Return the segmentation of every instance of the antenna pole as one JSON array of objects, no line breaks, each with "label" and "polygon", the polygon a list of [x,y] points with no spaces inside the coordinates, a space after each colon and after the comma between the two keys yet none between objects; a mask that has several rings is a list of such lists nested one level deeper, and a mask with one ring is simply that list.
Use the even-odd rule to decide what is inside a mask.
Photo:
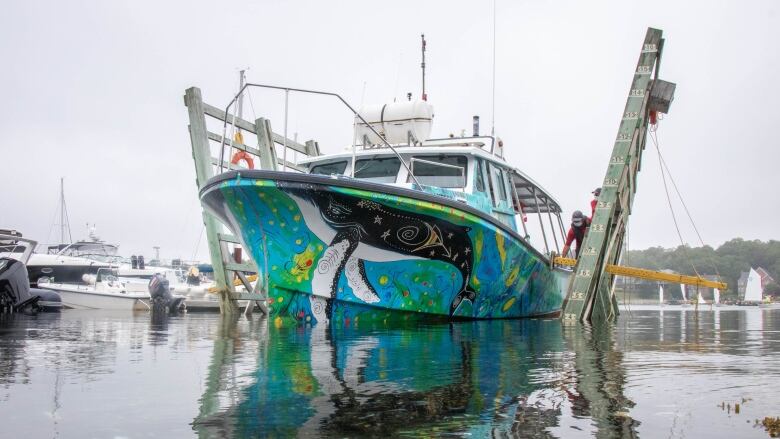
[{"label": "antenna pole", "polygon": [[421,46],[422,60],[421,64],[422,76],[422,100],[427,102],[427,97],[425,85],[425,70],[426,66],[425,62],[426,42],[424,35],[425,34],[421,34]]},{"label": "antenna pole", "polygon": [[[243,114],[243,93],[241,93],[238,99],[237,108],[238,118],[242,118]],[[245,71],[243,68],[239,73],[240,79],[239,86],[239,90],[243,89],[245,82]],[[241,129],[240,127],[236,129],[238,133],[241,133]]]},{"label": "antenna pole", "polygon": [[493,54],[492,77],[492,104],[491,127],[491,136],[495,136],[495,88],[496,78],[496,0],[493,0]]}]

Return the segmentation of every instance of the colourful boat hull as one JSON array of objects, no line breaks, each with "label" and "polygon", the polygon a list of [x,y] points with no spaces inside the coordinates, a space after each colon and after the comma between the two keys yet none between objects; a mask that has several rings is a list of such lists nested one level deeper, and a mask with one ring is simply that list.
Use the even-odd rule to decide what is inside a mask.
[{"label": "colourful boat hull", "polygon": [[550,269],[545,258],[515,233],[488,216],[463,204],[409,189],[322,176],[261,171],[243,171],[224,174],[211,180],[200,193],[203,204],[233,231],[259,268],[260,279],[269,293],[269,304],[272,314],[307,321],[328,319],[345,321],[387,320],[417,315],[424,317],[493,319],[544,316],[560,312],[570,272]]}]

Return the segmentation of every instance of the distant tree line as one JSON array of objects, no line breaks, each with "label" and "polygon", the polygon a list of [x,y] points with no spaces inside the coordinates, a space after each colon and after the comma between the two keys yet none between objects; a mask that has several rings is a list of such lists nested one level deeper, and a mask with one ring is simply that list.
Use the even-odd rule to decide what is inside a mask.
[{"label": "distant tree line", "polygon": [[[735,238],[716,248],[708,246],[698,247],[679,246],[673,249],[667,249],[660,247],[653,247],[643,250],[631,250],[623,259],[624,265],[656,270],[669,269],[681,274],[719,275],[730,286],[726,295],[737,296],[737,282],[742,272],[752,268],[763,267],[776,280],[780,280],[780,241],[771,240],[767,242]],[[652,283],[641,283],[636,293],[653,298],[657,293],[657,289]],[[776,283],[765,286],[765,294],[780,296],[780,285]]]}]

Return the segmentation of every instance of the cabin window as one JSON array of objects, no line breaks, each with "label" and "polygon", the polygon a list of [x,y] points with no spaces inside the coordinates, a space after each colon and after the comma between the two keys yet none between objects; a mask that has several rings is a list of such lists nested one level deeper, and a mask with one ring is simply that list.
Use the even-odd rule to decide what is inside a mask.
[{"label": "cabin window", "polygon": [[341,161],[337,162],[333,162],[324,164],[320,164],[312,166],[310,172],[312,174],[329,175],[338,174],[343,175],[347,165],[347,161]]},{"label": "cabin window", "polygon": [[475,190],[481,192],[486,193],[486,188],[483,173],[482,159],[474,157],[475,167]]},{"label": "cabin window", "polygon": [[[463,188],[466,184],[466,174],[467,158],[464,156],[448,156],[441,155],[437,156],[417,156],[412,158],[410,164],[410,168],[419,183],[425,185],[446,188]],[[408,182],[415,181],[409,176]]]},{"label": "cabin window", "polygon": [[515,186],[514,176],[508,174],[509,191],[511,195],[512,204],[514,209],[517,214],[522,214],[522,205],[519,198],[519,195]]},{"label": "cabin window", "polygon": [[354,176],[356,178],[379,183],[394,183],[401,165],[400,160],[396,157],[364,159],[356,160]]},{"label": "cabin window", "polygon": [[504,182],[502,169],[491,164],[487,164],[490,170],[491,182],[491,186],[494,188],[493,193],[494,198],[497,204],[500,201],[506,202],[508,198]]}]

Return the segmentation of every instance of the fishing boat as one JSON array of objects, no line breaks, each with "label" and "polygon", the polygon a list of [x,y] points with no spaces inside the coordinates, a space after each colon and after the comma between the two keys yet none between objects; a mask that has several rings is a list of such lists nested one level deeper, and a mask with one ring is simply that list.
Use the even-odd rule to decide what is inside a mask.
[{"label": "fishing boat", "polygon": [[305,321],[341,318],[345,320],[413,313],[448,318],[488,319],[551,316],[560,312],[571,270],[553,267],[548,256],[554,241],[546,235],[531,237],[525,222],[527,214],[538,214],[543,232],[546,223],[564,237],[560,205],[543,187],[504,159],[504,144],[498,137],[480,135],[476,117],[472,136],[430,138],[433,108],[426,100],[408,101],[361,108],[354,117],[354,144],[343,153],[321,155],[297,162],[304,172],[245,169],[228,171],[214,176],[202,186],[200,194],[203,205],[232,231],[257,265],[262,286],[268,294],[271,313],[289,314]]}]

